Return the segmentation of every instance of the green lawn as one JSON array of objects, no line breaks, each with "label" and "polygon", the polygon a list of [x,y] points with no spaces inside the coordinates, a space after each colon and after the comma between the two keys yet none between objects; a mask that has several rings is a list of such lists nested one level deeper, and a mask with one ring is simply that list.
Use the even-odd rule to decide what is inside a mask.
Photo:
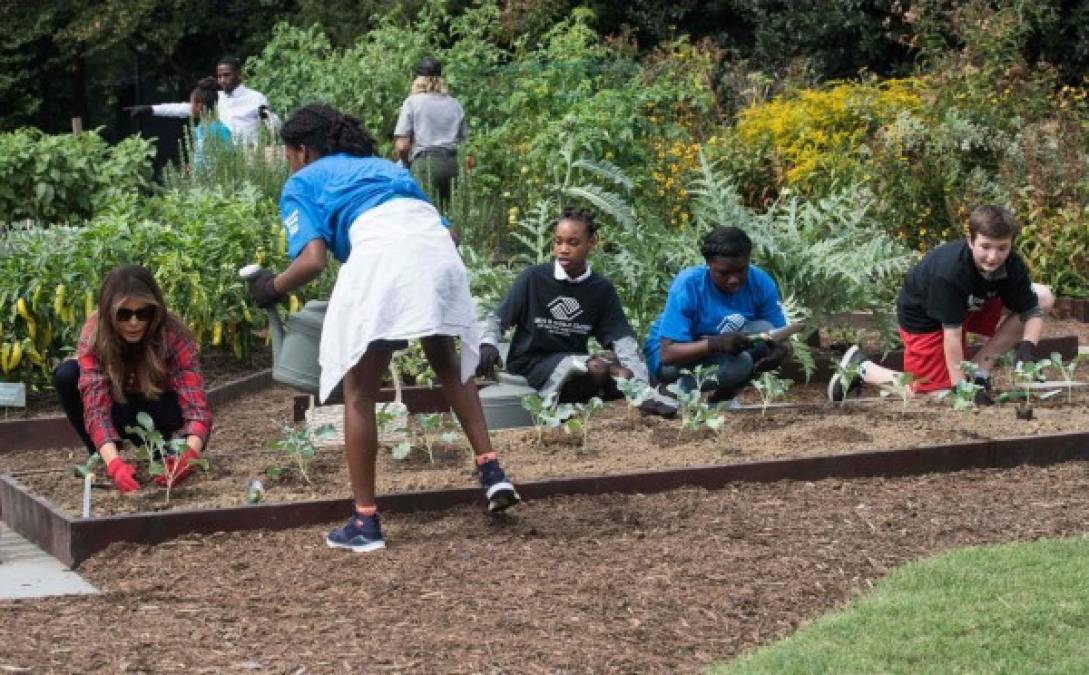
[{"label": "green lawn", "polygon": [[875,590],[839,611],[826,615],[784,640],[712,669],[712,673],[918,673],[922,672],[993,673],[1089,673],[1089,539],[1081,538],[963,549],[902,566],[875,585]]}]

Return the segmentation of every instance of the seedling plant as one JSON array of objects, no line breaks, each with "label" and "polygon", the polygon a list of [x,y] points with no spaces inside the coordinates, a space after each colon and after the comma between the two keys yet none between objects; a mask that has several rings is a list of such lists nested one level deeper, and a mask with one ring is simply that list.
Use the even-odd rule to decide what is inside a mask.
[{"label": "seedling plant", "polygon": [[906,372],[901,372],[896,375],[892,381],[881,385],[880,395],[883,397],[895,395],[900,397],[902,404],[902,409],[906,409],[909,401],[913,395],[913,390],[912,386],[916,380],[913,374]]},{"label": "seedling plant", "polygon": [[[837,362],[835,365],[835,372],[844,384],[850,383],[860,376],[860,364],[852,362],[845,365]],[[840,405],[844,405],[847,399],[846,395],[840,403]]]},{"label": "seedling plant", "polygon": [[793,380],[782,378],[772,371],[764,371],[759,378],[750,382],[760,395],[762,404],[761,409],[761,416],[765,416],[768,406],[776,399],[786,400],[788,396],[788,391],[793,384]]},{"label": "seedling plant", "polygon": [[691,376],[695,382],[695,386],[691,390],[686,390],[679,381],[670,384],[666,389],[677,398],[681,424],[681,429],[685,431],[697,431],[702,425],[715,431],[721,428],[725,421],[725,417],[721,414],[721,404],[713,406],[708,405],[704,400],[702,394],[703,386],[708,383],[717,383],[716,367],[701,365],[692,370],[686,369],[681,370],[682,377]]},{"label": "seedling plant", "polygon": [[1071,403],[1075,372],[1080,365],[1085,361],[1085,355],[1081,354],[1076,355],[1069,363],[1065,363],[1060,353],[1056,352],[1052,352],[1048,361],[1049,367],[1053,368],[1059,372],[1066,384],[1067,396],[1067,403]]},{"label": "seedling plant", "polygon": [[572,404],[558,404],[558,393],[554,392],[543,398],[536,394],[527,394],[521,398],[521,404],[531,415],[537,434],[537,442],[542,443],[544,430],[558,428],[576,412]]},{"label": "seedling plant", "polygon": [[[185,439],[177,438],[167,440],[155,427],[152,417],[144,411],[137,414],[138,427],[130,425],[125,428],[126,433],[135,434],[141,441],[141,445],[136,448],[136,458],[146,463],[150,477],[164,476],[166,484],[165,501],[169,504],[172,486],[182,469],[179,462],[166,463],[164,458],[171,457],[177,460],[188,448]],[[208,469],[208,461],[203,458],[190,461],[190,465],[204,470]]]},{"label": "seedling plant", "polygon": [[595,396],[585,403],[578,403],[574,404],[574,414],[563,422],[563,428],[565,433],[572,434],[581,433],[581,447],[584,452],[587,448],[588,432],[590,428],[590,421],[594,412],[602,408],[604,404],[601,398]]},{"label": "seedling plant", "polygon": [[[308,470],[310,463],[317,454],[316,442],[323,440],[335,434],[335,430],[332,424],[323,424],[312,430],[305,426],[296,427],[288,426],[283,427],[281,438],[270,442],[271,447],[283,451],[303,479],[308,485],[312,485]],[[275,464],[265,469],[270,478],[279,479],[288,468],[280,465]]]},{"label": "seedling plant", "polygon": [[641,405],[652,398],[655,394],[654,390],[647,382],[633,378],[615,378],[617,388],[624,396],[629,406],[628,411],[629,420],[634,415],[634,411],[638,409]]},{"label": "seedling plant", "polygon": [[948,394],[953,410],[958,411],[972,410],[976,407],[975,398],[977,393],[985,387],[975,383],[974,378],[978,371],[977,367],[973,362],[963,361],[960,365],[964,377],[954,385]]}]

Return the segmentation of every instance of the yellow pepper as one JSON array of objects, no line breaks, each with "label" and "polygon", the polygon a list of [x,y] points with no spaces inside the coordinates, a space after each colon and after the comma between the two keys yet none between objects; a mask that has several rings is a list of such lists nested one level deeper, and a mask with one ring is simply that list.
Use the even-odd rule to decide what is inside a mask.
[{"label": "yellow pepper", "polygon": [[212,346],[219,346],[222,341],[222,331],[223,327],[221,322],[218,321],[213,324],[212,339]]},{"label": "yellow pepper", "polygon": [[23,348],[21,343],[13,343],[10,354],[10,359],[8,363],[8,366],[5,370],[5,372],[16,369],[21,361]]},{"label": "yellow pepper", "polygon": [[25,320],[30,318],[30,316],[27,308],[27,304],[24,298],[19,297],[16,304],[17,312],[18,316],[19,316]]},{"label": "yellow pepper", "polygon": [[65,284],[58,284],[55,291],[53,306],[54,314],[59,317],[63,317],[64,311],[64,302],[66,291]]},{"label": "yellow pepper", "polygon": [[301,304],[299,298],[295,294],[291,294],[289,302],[289,309],[291,313],[297,313],[301,308]]}]

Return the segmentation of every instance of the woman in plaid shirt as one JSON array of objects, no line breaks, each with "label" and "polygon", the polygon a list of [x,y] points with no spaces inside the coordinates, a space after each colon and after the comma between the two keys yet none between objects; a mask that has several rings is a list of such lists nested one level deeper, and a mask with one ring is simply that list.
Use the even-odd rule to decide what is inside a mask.
[{"label": "woman in plaid shirt", "polygon": [[[196,354],[198,348],[184,323],[165,308],[163,296],[150,271],[139,265],[121,265],[110,272],[99,291],[97,309],[87,319],[79,339],[76,359],[63,361],[54,372],[54,384],[65,413],[91,453],[99,453],[115,486],[124,493],[138,490],[134,467],[119,456],[121,440],[139,441],[123,429],[136,425],[137,414],[146,411],[164,437],[184,435],[188,448],[179,458],[167,457],[167,464],[178,462],[182,466],[166,472],[176,484],[190,475],[210,435],[212,419]],[[165,487],[167,478],[158,475],[155,482]]]}]

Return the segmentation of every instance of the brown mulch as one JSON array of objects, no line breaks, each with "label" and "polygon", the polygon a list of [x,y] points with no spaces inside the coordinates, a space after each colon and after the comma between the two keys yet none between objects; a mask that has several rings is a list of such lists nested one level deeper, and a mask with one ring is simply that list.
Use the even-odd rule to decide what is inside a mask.
[{"label": "brown mulch", "polygon": [[853,597],[898,564],[950,548],[1043,537],[1084,535],[1089,517],[1089,465],[1079,462],[1045,468],[1029,467],[904,478],[744,484],[713,492],[689,489],[654,495],[557,498],[528,504],[499,522],[466,507],[441,513],[388,517],[389,550],[357,556],[323,547],[324,527],[190,537],[154,547],[117,545],[85,562],[82,571],[103,595],[0,603],[0,668],[68,672],[383,672],[690,672],[781,637]]}]

